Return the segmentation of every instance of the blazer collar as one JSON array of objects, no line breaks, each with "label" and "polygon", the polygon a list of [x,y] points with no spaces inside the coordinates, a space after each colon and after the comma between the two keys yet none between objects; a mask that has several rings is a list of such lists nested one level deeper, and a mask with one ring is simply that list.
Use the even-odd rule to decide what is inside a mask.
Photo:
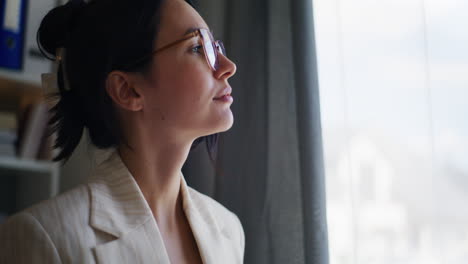
[{"label": "blazer collar", "polygon": [[145,199],[136,182],[120,158],[117,151],[97,151],[98,155],[97,160],[97,166],[90,179],[89,183],[91,198],[91,206],[90,223],[93,227],[106,232],[115,236],[120,237],[127,232],[147,221],[152,217],[151,211]]},{"label": "blazer collar", "polygon": [[[153,246],[162,248],[153,248],[157,251],[164,250],[163,259],[168,260],[162,237],[151,211],[137,183],[122,161],[117,151],[108,151],[100,154],[100,159],[88,185],[90,189],[91,201],[90,226],[122,239],[131,239],[131,235],[125,235],[128,233],[136,235],[142,232],[137,230],[143,227],[150,228],[155,240]],[[223,258],[223,240],[227,238],[222,221],[217,220],[208,204],[198,196],[191,196],[191,191],[187,185],[181,172],[181,191],[183,208],[190,225],[204,263],[219,263]],[[213,246],[219,248],[219,250],[213,250]]]}]

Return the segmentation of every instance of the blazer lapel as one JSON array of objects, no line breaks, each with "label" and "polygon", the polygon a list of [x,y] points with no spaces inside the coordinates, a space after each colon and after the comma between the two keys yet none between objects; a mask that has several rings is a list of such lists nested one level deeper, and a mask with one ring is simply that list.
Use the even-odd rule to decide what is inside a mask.
[{"label": "blazer lapel", "polygon": [[135,180],[121,160],[117,152],[115,151],[106,159],[99,163],[88,185],[90,189],[91,199],[90,225],[94,228],[112,235],[117,238],[110,242],[99,245],[94,248],[96,257],[98,263],[170,263],[162,237],[155,220],[148,205]]},{"label": "blazer lapel", "polygon": [[[188,187],[183,176],[181,179],[181,188],[184,211],[190,225],[204,264],[219,263],[231,263],[232,259],[230,255],[231,251],[228,247],[227,243],[230,238],[229,237],[224,229],[224,223],[218,220],[209,204],[198,195],[191,195],[191,192],[195,192]],[[211,199],[207,197],[204,199]]]}]

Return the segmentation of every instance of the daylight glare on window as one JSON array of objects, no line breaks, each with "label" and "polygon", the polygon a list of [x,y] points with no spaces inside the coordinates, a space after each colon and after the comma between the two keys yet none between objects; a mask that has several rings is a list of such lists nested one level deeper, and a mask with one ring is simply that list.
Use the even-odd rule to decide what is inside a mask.
[{"label": "daylight glare on window", "polygon": [[468,101],[468,1],[463,0],[313,0],[317,51],[327,190],[327,212],[330,258],[330,264],[411,263],[438,263],[468,264]]}]

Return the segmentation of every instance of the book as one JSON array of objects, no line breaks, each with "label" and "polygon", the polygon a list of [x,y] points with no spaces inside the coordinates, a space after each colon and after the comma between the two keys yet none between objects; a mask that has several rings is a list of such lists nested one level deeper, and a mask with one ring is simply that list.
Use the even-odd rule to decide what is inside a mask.
[{"label": "book", "polygon": [[26,111],[24,115],[22,124],[20,130],[20,135],[18,145],[18,157],[25,159],[36,159],[46,131],[48,119],[48,105],[44,102],[39,102],[30,106]]},{"label": "book", "polygon": [[15,113],[11,112],[0,111],[0,131],[7,130],[15,131],[17,127],[17,118]]},{"label": "book", "polygon": [[15,143],[17,139],[17,135],[16,130],[17,126],[16,113],[10,112],[0,111],[0,156],[5,157],[5,156],[12,157],[16,156]]},{"label": "book", "polygon": [[7,0],[2,2],[0,9],[0,15],[3,19],[0,28],[0,56],[3,60],[0,60],[0,66],[8,69],[19,70],[23,69],[23,51],[25,39],[24,30],[25,32],[27,10],[26,9],[26,0]]},{"label": "book", "polygon": [[54,157],[53,146],[56,139],[56,135],[54,134],[50,134],[50,131],[46,129],[46,130],[41,141],[41,145],[40,145],[37,157],[38,160],[52,160]]}]

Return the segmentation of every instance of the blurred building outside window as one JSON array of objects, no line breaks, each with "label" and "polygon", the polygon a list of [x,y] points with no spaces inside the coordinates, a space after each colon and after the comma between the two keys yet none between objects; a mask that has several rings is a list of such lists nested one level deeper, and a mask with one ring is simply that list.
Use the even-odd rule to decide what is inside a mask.
[{"label": "blurred building outside window", "polygon": [[468,263],[468,18],[468,0],[463,0],[313,0],[318,65],[325,163],[330,260],[330,264],[420,264],[464,264]]}]

